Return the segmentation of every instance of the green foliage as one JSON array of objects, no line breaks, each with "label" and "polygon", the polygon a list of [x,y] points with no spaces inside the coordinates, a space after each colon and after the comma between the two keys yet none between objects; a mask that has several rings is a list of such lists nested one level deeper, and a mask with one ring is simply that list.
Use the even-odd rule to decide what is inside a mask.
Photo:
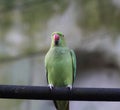
[{"label": "green foliage", "polygon": [[4,11],[5,12],[13,9],[15,0],[0,0],[0,11]]},{"label": "green foliage", "polygon": [[120,26],[120,10],[113,4],[111,0],[80,0],[80,1],[78,0],[79,4],[80,5],[82,10],[82,14],[78,19],[78,24],[80,24],[80,25],[83,29],[87,29],[91,31],[94,31],[102,27],[106,27],[106,29],[107,29],[114,32],[119,32]]},{"label": "green foliage", "polygon": [[3,34],[9,29],[12,24],[12,15],[10,10],[12,10],[14,6],[14,0],[0,0],[0,29]]},{"label": "green foliage", "polygon": [[23,27],[25,32],[28,33],[30,32],[33,33],[38,29],[42,29],[46,24],[48,19],[49,20],[55,13],[59,14],[63,12],[67,8],[69,1],[67,0],[62,1],[60,0],[19,0],[21,1],[15,0],[1,0],[0,3],[0,14],[1,12],[0,21],[0,28],[4,31],[6,32],[11,26],[13,22],[14,22],[12,16],[13,18],[13,12],[14,10],[18,10],[20,12],[22,19],[22,21],[24,25]]},{"label": "green foliage", "polygon": [[0,60],[6,59],[10,57],[8,56],[10,55],[1,53],[0,56]]},{"label": "green foliage", "polygon": [[[34,2],[32,1],[31,3],[30,1],[28,5],[27,2],[22,3],[24,4],[24,6],[21,11],[22,12],[22,16],[23,22],[24,23],[28,26],[27,31],[30,32],[38,29],[41,28],[45,27],[48,20],[56,13],[58,13],[58,14],[63,12],[67,6],[67,4],[66,0],[64,2],[62,1],[61,3],[61,0],[43,0],[45,1],[34,0]],[[27,0],[29,1],[31,0]]]},{"label": "green foliage", "polygon": [[[34,34],[36,31],[44,29],[46,25],[48,20],[55,14],[61,14],[65,11],[68,6],[70,2],[71,1],[65,0],[64,1],[58,0],[19,0],[21,1],[15,0],[0,0],[0,14],[1,12],[0,21],[0,28],[2,32],[6,32],[11,26],[14,21],[12,21],[13,19],[13,11],[17,9],[20,13],[22,20],[23,26],[23,30],[24,30],[26,34]],[[76,8],[76,12],[78,16],[78,22],[77,22],[81,28],[82,27],[85,30],[94,31],[102,27],[106,27],[106,29],[107,29],[114,32],[119,32],[120,26],[120,10],[113,4],[112,0],[78,0],[74,1],[77,5]],[[81,13],[79,17],[80,10],[79,12],[80,8],[82,11],[82,15]]]}]

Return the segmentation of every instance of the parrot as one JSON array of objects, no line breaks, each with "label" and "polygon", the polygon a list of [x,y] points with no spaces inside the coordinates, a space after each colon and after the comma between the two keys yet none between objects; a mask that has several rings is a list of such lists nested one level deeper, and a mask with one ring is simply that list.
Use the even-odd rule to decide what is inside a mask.
[{"label": "parrot", "polygon": [[[49,86],[51,90],[55,87],[66,87],[70,90],[72,89],[73,83],[75,79],[76,73],[76,56],[73,50],[68,48],[66,45],[65,39],[64,35],[60,32],[53,32],[51,36],[51,44],[50,48],[45,56],[45,61],[46,75],[47,81]],[[69,110],[69,101],[63,101],[55,100],[53,101],[56,108],[56,110]]]}]

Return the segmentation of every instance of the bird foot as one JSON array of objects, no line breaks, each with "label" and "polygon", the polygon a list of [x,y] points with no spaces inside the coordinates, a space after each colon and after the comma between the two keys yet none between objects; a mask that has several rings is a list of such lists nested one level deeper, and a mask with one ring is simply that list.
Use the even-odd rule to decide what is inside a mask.
[{"label": "bird foot", "polygon": [[70,90],[72,90],[72,85],[67,85],[67,88]]},{"label": "bird foot", "polygon": [[54,88],[53,84],[50,84],[48,85],[51,90]]}]

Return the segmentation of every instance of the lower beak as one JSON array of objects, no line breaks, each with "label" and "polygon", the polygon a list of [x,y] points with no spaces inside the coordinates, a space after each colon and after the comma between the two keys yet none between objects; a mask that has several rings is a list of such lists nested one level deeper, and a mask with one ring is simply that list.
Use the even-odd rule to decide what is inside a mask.
[{"label": "lower beak", "polygon": [[55,40],[55,45],[58,45],[59,41],[60,40]]}]

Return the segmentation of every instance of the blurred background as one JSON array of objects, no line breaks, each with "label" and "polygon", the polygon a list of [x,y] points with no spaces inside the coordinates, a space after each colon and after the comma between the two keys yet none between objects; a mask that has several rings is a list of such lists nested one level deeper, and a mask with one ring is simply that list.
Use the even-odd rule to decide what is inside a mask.
[{"label": "blurred background", "polygon": [[[47,86],[45,73],[44,60],[45,55],[50,47],[51,37],[51,33],[55,31],[61,31],[65,36],[68,47],[74,50],[76,54],[77,58],[77,77],[75,81],[74,86],[79,87],[91,87],[120,88],[120,0],[0,0],[0,84],[21,85],[26,85]],[[5,110],[55,110],[52,101],[18,100],[14,100],[0,99],[0,109]],[[74,101],[70,101],[70,110],[107,110],[105,109],[114,110],[119,110],[120,106],[120,102],[90,102]]]}]

